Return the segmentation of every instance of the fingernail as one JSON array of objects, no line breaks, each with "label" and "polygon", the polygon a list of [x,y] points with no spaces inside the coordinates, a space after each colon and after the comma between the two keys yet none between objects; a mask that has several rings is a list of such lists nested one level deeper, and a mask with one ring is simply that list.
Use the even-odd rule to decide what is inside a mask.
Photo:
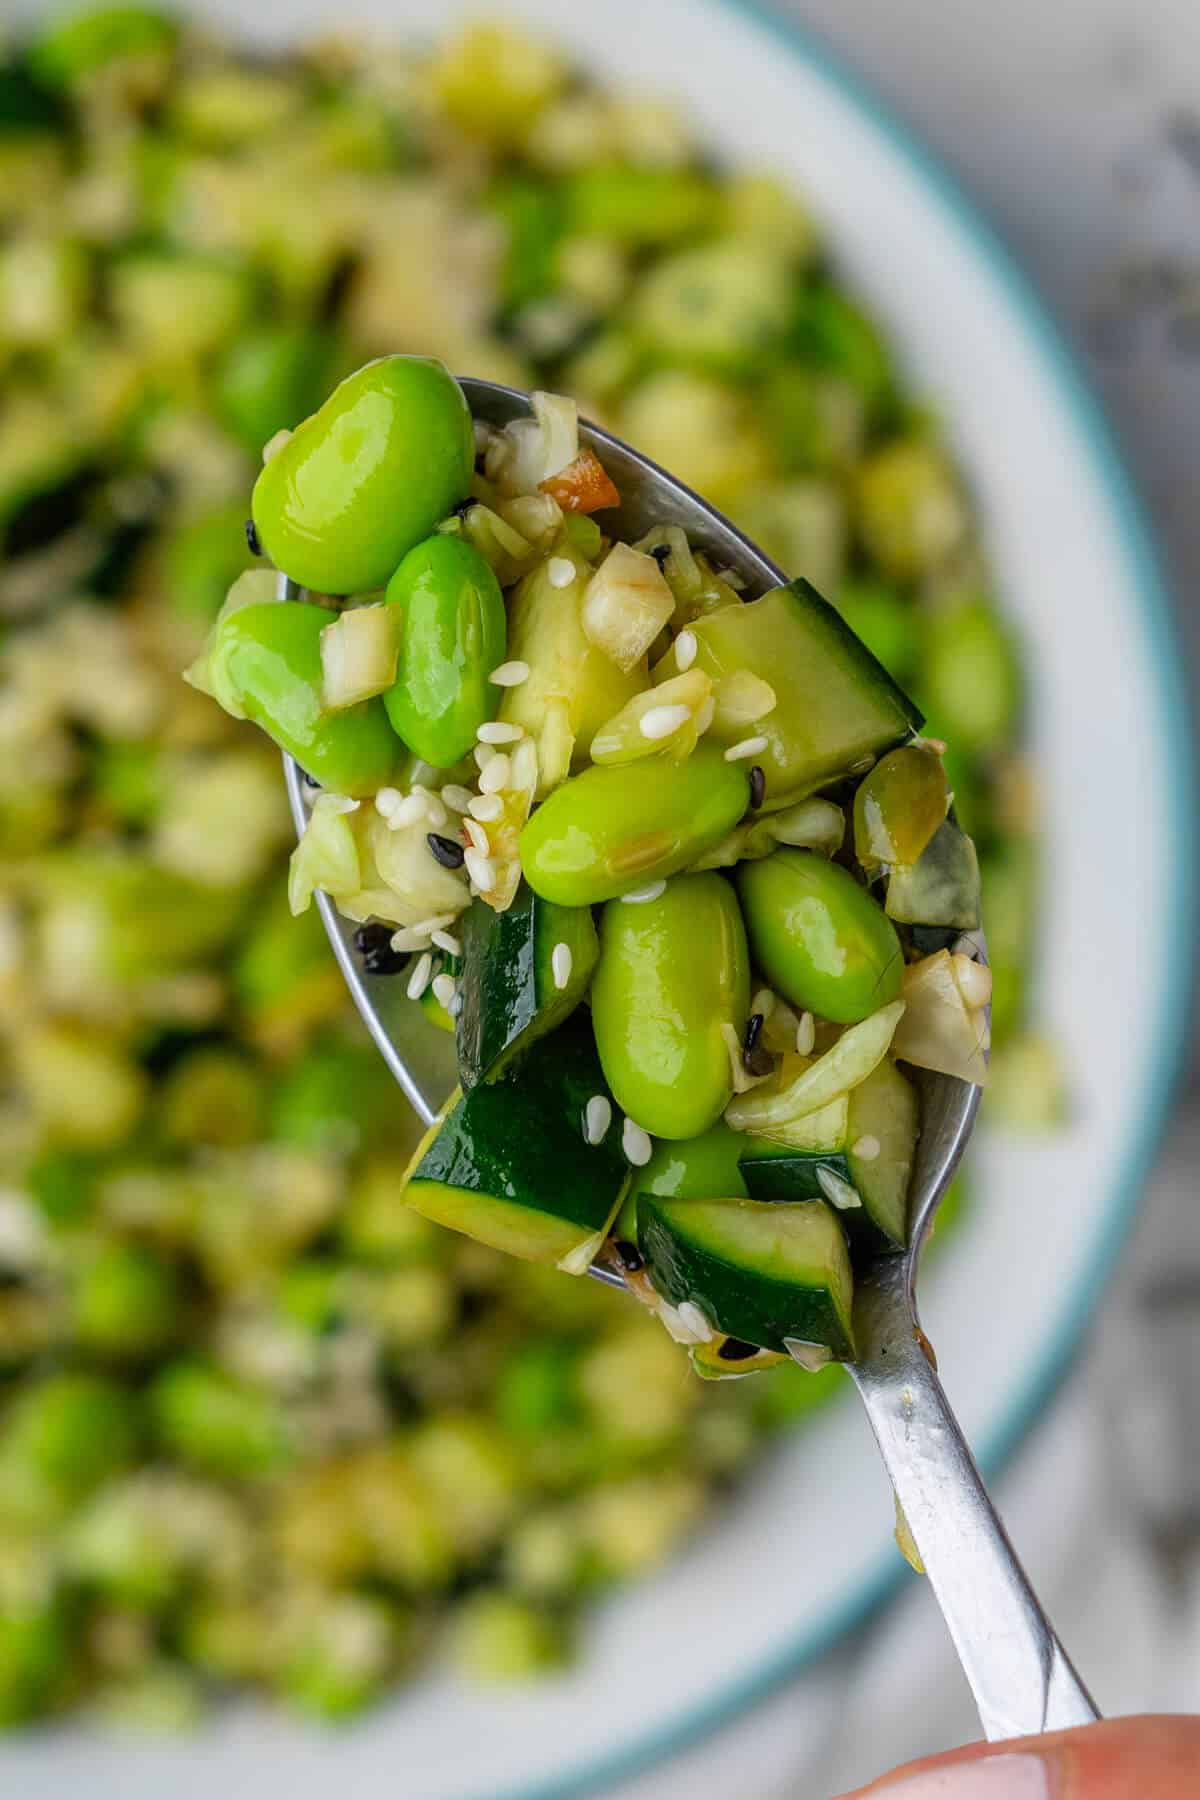
[{"label": "fingernail", "polygon": [[947,1765],[915,1774],[870,1790],[871,1800],[1052,1800],[1047,1768],[1041,1757],[1003,1754]]}]

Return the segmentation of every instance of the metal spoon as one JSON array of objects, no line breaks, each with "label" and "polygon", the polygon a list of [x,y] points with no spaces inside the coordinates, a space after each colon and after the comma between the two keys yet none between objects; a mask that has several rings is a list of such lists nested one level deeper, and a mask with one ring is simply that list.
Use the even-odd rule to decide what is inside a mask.
[{"label": "metal spoon", "polygon": [[[976,1701],[986,1737],[998,1740],[1091,1722],[1098,1711],[1053,1631],[1007,1537],[938,1378],[930,1345],[919,1326],[915,1288],[921,1250],[974,1124],[981,1090],[955,1079],[915,1070],[920,1091],[922,1127],[912,1179],[912,1237],[907,1254],[874,1259],[857,1277],[853,1317],[860,1356],[850,1368],[898,1498]],[[457,1079],[453,1041],[427,1023],[420,1009],[407,999],[402,977],[367,975],[353,943],[354,928],[323,894],[316,895],[321,917],[355,1003],[394,1076],[425,1125],[430,1123]],[[655,464],[597,427],[583,425],[580,440],[596,449],[622,495],[616,528],[623,538],[636,538],[658,523],[677,523],[719,568],[735,570],[750,598],[785,581],[783,573],[721,516]],[[474,417],[496,427],[531,412],[527,395],[495,384],[469,379],[462,382]],[[307,817],[306,785],[294,762],[285,761],[287,788],[297,831]],[[614,1285],[623,1285],[616,1272],[594,1264],[591,1274]],[[987,956],[981,933],[969,945],[981,960]]]}]

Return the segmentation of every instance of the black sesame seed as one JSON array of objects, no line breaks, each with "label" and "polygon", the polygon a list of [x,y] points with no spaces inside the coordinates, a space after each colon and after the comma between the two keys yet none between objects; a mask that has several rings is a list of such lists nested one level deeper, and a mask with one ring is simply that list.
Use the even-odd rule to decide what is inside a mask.
[{"label": "black sesame seed", "polygon": [[379,923],[369,923],[359,926],[354,935],[354,946],[362,957],[365,972],[374,975],[386,975],[398,973],[406,967],[410,959],[409,953],[395,950],[391,946],[392,927]]},{"label": "black sesame seed", "polygon": [[311,789],[318,789],[322,786],[318,779],[306,770],[301,769],[301,774],[304,784]]},{"label": "black sesame seed", "polygon": [[444,868],[455,869],[462,867],[465,857],[464,847],[453,839],[430,831],[427,835],[427,842],[433,856]]},{"label": "black sesame seed", "polygon": [[250,552],[256,557],[262,555],[262,548],[253,517],[245,519],[245,536]]},{"label": "black sesame seed", "polygon": [[759,1347],[734,1337],[726,1337],[717,1350],[717,1359],[732,1362],[738,1362],[750,1359],[759,1353]]},{"label": "black sesame seed", "polygon": [[770,1073],[774,1065],[770,1054],[759,1042],[765,1016],[761,1013],[753,1013],[748,1019],[743,1046],[743,1064],[749,1074],[756,1075],[765,1075]]},{"label": "black sesame seed", "polygon": [[651,549],[650,554],[662,569],[671,556],[671,546],[667,544],[658,544]]},{"label": "black sesame seed", "polygon": [[750,809],[756,811],[762,808],[765,796],[765,774],[763,768],[756,764],[750,769]]},{"label": "black sesame seed", "polygon": [[627,1240],[615,1240],[613,1247],[616,1254],[624,1269],[630,1273],[636,1273],[644,1268],[644,1259],[635,1246]]}]

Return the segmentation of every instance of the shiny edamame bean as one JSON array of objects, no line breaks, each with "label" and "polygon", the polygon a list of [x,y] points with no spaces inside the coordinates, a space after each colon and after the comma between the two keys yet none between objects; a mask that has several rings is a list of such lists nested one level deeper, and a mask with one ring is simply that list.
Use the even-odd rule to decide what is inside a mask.
[{"label": "shiny edamame bean", "polygon": [[691,1139],[715,1124],[732,1094],[730,1046],[722,1027],[732,1027],[735,1047],[740,1045],[749,1004],[749,960],[745,932],[733,887],[719,874],[705,873],[671,880],[658,898],[637,905],[614,900],[605,907],[600,924],[600,955],[591,991],[593,1025],[602,1067],[619,1107],[648,1132],[663,1139]]},{"label": "shiny edamame bean", "polygon": [[403,558],[467,492],[474,464],[473,422],[462,390],[441,363],[429,358],[395,355],[374,360],[340,383],[316,413],[302,423],[263,468],[254,487],[251,513],[265,553],[299,585],[321,592],[345,594],[384,586]]},{"label": "shiny edamame bean", "polygon": [[900,990],[904,958],[895,929],[878,904],[847,870],[810,851],[786,848],[758,861],[738,865],[737,880],[753,959],[774,988],[791,1003],[836,1023],[857,1022],[896,998]]},{"label": "shiny edamame bean", "polygon": [[324,787],[349,796],[369,796],[389,780],[402,751],[378,698],[332,713],[323,711],[320,635],[335,617],[327,608],[297,602],[253,604],[229,614],[218,626],[211,654],[214,684]]},{"label": "shiny edamame bean", "polygon": [[749,807],[749,778],[744,764],[726,762],[720,751],[703,745],[683,763],[659,757],[628,766],[593,766],[554,790],[525,826],[520,843],[521,863],[530,886],[541,896],[566,906],[589,905],[625,894],[675,873],[718,842]]},{"label": "shiny edamame bean", "polygon": [[383,697],[389,718],[400,737],[423,760],[439,768],[452,767],[471,751],[480,725],[495,715],[502,691],[488,681],[491,671],[505,660],[506,614],[502,593],[492,568],[470,542],[455,536],[434,534],[409,551],[387,585],[386,600],[402,609],[401,645],[395,682]]}]

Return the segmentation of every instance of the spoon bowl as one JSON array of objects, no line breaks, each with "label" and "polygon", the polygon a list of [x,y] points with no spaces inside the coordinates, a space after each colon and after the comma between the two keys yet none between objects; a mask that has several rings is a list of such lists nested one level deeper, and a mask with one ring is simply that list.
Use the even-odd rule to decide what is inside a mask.
[{"label": "spoon bowl", "polygon": [[[905,1254],[876,1257],[857,1276],[854,1306],[857,1358],[849,1369],[863,1400],[903,1516],[947,1622],[988,1738],[1007,1738],[1092,1721],[1098,1712],[1049,1624],[998,1518],[939,1380],[933,1350],[920,1326],[915,1293],[921,1253],[975,1123],[982,1090],[950,1076],[914,1069],[922,1123],[910,1187],[910,1241]],[[786,581],[787,576],[731,523],[668,472],[601,428],[580,422],[580,442],[597,452],[621,494],[616,533],[631,541],[662,522],[677,523],[718,568],[732,571],[749,600]],[[430,1025],[406,995],[404,977],[367,974],[354,944],[355,929],[320,892],[315,902],[353,999],[381,1054],[424,1125],[430,1124],[458,1080],[453,1039]],[[474,418],[497,428],[532,412],[528,395],[492,382],[461,380]],[[285,757],[285,778],[294,824],[303,831],[312,790],[295,762]],[[980,932],[965,934],[957,947],[986,962],[986,940]],[[613,1286],[625,1285],[617,1270],[595,1263],[588,1273]],[[281,596],[296,591],[281,576]]]}]

